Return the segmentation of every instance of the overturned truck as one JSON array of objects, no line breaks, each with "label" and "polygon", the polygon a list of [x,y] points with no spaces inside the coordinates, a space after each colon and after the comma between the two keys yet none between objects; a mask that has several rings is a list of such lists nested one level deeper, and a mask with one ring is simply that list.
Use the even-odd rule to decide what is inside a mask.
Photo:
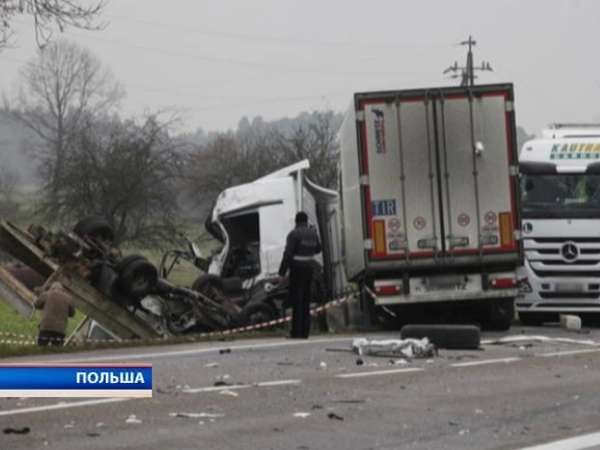
[{"label": "overturned truck", "polygon": [[[46,284],[59,280],[73,296],[75,306],[112,336],[124,339],[147,338],[176,335],[184,333],[226,330],[245,324],[242,308],[217,291],[198,291],[181,286],[168,280],[162,266],[158,268],[140,254],[124,254],[114,242],[113,230],[103,218],[91,216],[80,220],[70,232],[61,231],[51,232],[40,226],[31,225],[26,232],[7,222],[0,223],[0,249],[21,261],[46,278]],[[21,310],[33,307],[34,296],[6,271],[0,271],[0,293],[19,304]]]}]

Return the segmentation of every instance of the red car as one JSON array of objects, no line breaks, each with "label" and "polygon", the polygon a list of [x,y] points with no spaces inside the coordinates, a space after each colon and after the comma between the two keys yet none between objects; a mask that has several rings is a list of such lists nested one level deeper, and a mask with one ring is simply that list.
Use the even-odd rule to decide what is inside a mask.
[{"label": "red car", "polygon": [[16,262],[18,263],[10,264],[3,267],[8,271],[8,272],[25,286],[29,289],[33,291],[34,288],[40,287],[45,283],[46,279],[41,275],[28,266],[20,262]]}]

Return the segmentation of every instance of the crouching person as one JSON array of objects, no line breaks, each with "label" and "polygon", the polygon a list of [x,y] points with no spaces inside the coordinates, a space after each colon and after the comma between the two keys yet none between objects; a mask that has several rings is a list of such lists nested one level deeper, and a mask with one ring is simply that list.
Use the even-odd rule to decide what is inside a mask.
[{"label": "crouching person", "polygon": [[34,305],[36,309],[42,309],[42,318],[39,325],[38,346],[57,345],[63,345],[68,321],[68,318],[74,316],[75,312],[71,296],[65,290],[60,282],[53,282],[50,288],[39,296],[36,300]]}]

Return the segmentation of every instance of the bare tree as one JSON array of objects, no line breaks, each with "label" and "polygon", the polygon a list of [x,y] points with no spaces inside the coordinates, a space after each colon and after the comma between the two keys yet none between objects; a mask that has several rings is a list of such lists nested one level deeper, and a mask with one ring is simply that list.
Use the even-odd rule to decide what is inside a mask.
[{"label": "bare tree", "polygon": [[308,124],[296,127],[293,132],[288,134],[280,132],[274,136],[279,150],[277,154],[279,167],[283,167],[306,159],[310,161],[309,177],[318,184],[324,187],[333,188],[337,187],[337,178],[339,155],[339,145],[337,137],[341,119],[331,111],[313,113]]},{"label": "bare tree", "polygon": [[20,176],[18,172],[7,159],[8,158],[4,157],[0,159],[0,192],[2,192],[5,198],[6,202],[11,203],[16,189],[20,182]]},{"label": "bare tree", "polygon": [[91,117],[100,117],[109,112],[118,102],[123,95],[123,89],[113,78],[111,73],[102,66],[101,62],[87,50],[67,41],[58,41],[39,51],[37,56],[22,69],[23,85],[11,111],[15,117],[36,134],[41,144],[34,149],[34,155],[41,170],[41,181],[47,191],[55,200],[55,207],[47,210],[46,220],[53,221],[57,218],[57,200],[58,193],[65,183],[62,171],[69,156],[69,140],[91,121]]},{"label": "bare tree", "polygon": [[[78,132],[70,142],[75,149],[65,164],[63,174],[65,182],[58,196],[58,211],[62,218],[73,223],[86,216],[96,215],[106,218],[115,231],[116,239],[121,243],[127,242],[150,248],[161,247],[172,241],[180,227],[177,198],[180,190],[181,174],[181,152],[171,135],[169,128],[172,123],[162,123],[156,115],[150,115],[140,126],[131,121],[122,122],[117,119],[96,121]],[[56,206],[46,202],[46,206]]]},{"label": "bare tree", "polygon": [[32,17],[34,24],[37,45],[43,47],[50,39],[52,35],[52,28],[57,27],[61,33],[68,27],[87,29],[99,29],[103,27],[94,23],[100,14],[104,6],[104,1],[95,1],[86,7],[77,0],[0,0],[0,51],[8,46],[14,32],[11,25],[14,17],[18,15],[28,15]]},{"label": "bare tree", "polygon": [[209,144],[200,147],[190,155],[190,159],[186,172],[186,185],[189,193],[195,199],[195,203],[204,209],[210,206],[220,192],[228,187],[252,181],[278,168],[278,160],[273,156],[274,150],[273,145],[274,141],[268,128],[261,128],[259,124],[248,124],[239,129],[235,135],[231,133],[221,134]]}]

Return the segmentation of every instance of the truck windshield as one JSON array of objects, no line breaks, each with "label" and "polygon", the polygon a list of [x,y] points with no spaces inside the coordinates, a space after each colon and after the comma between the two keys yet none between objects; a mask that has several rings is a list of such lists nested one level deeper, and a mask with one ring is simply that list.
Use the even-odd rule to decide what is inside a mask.
[{"label": "truck windshield", "polygon": [[600,176],[587,174],[562,174],[542,175],[526,174],[521,176],[521,196],[523,217],[528,218],[561,217],[583,218],[594,217],[600,217]]}]

